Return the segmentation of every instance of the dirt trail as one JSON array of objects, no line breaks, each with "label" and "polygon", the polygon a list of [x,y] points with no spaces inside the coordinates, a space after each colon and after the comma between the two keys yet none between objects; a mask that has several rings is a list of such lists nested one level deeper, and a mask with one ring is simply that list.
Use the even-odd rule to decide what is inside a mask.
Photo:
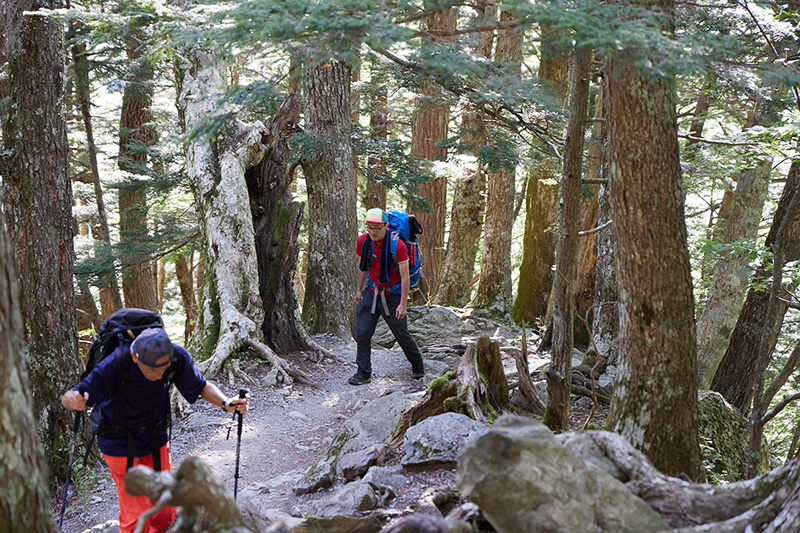
[{"label": "dirt trail", "polygon": [[[398,390],[409,392],[423,390],[428,381],[436,376],[429,370],[424,381],[413,381],[410,366],[401,351],[376,349],[373,354],[373,381],[358,387],[347,384],[347,378],[355,372],[355,364],[327,361],[314,363],[299,356],[291,360],[314,378],[315,386],[297,384],[280,388],[228,383],[215,379],[226,394],[233,395],[242,387],[251,389],[251,410],[244,418],[241,447],[239,492],[253,484],[270,484],[269,493],[260,500],[270,507],[289,513],[293,506],[303,512],[311,501],[329,496],[330,491],[298,497],[291,490],[293,484],[325,451],[343,423],[370,400]],[[173,459],[176,466],[187,456],[198,456],[209,465],[215,476],[233,491],[237,429],[231,415],[224,415],[217,406],[198,399],[189,416],[174,423],[172,438]],[[63,528],[64,533],[80,533],[96,525],[118,518],[117,491],[103,463],[93,471],[93,488],[86,488],[70,498]],[[438,470],[411,472],[412,482],[394,503],[399,513],[429,486],[451,483],[454,476],[452,469]],[[355,359],[355,346],[330,335],[314,338],[347,362]],[[244,366],[258,382],[268,373],[269,365],[252,363]],[[61,498],[53,504],[60,510]]]}]

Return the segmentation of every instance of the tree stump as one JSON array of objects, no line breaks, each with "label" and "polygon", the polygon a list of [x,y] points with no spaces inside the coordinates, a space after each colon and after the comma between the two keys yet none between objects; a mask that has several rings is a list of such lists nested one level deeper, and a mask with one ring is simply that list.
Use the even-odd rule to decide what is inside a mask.
[{"label": "tree stump", "polygon": [[500,411],[507,409],[509,401],[508,383],[501,362],[501,356],[498,343],[484,336],[468,346],[455,373],[451,371],[430,383],[425,395],[419,403],[403,412],[401,419],[392,437],[392,443],[401,442],[408,428],[429,417],[449,412],[455,412],[466,414],[472,418],[485,424],[497,416]]}]

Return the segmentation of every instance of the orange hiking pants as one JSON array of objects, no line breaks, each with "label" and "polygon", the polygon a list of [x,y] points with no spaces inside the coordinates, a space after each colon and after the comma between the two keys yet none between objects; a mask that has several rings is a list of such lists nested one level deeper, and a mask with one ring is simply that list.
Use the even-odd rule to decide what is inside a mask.
[{"label": "orange hiking pants", "polygon": [[[141,514],[156,504],[145,496],[132,496],[125,490],[124,481],[124,476],[126,472],[127,457],[110,456],[102,454],[108,465],[113,479],[117,487],[120,512],[119,518],[120,526],[120,533],[132,533],[135,529],[137,520]],[[148,520],[143,529],[143,533],[164,533],[175,519],[176,507],[166,507]],[[172,464],[169,446],[169,442],[160,449],[161,466],[163,471],[172,471]],[[143,465],[153,468],[153,458],[151,454],[140,458],[133,458],[133,466]]]}]

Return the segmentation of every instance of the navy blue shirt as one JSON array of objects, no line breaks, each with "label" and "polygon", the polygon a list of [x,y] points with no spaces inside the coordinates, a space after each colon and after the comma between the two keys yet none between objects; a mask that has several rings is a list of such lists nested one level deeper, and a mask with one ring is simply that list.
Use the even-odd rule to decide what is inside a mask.
[{"label": "navy blue shirt", "polygon": [[[152,425],[163,419],[169,406],[169,367],[159,381],[150,381],[144,376],[136,363],[132,360],[129,346],[121,346],[110,356],[101,361],[73,390],[78,390],[82,384],[89,395],[87,406],[101,409],[104,419],[121,426],[134,428]],[[172,380],[183,397],[190,403],[195,403],[207,381],[196,367],[192,358],[184,348],[173,344],[176,361],[176,370]],[[127,435],[97,436],[98,446],[104,455],[127,457]],[[134,438],[134,457],[150,456],[150,435],[141,434]],[[122,386],[117,392],[113,394],[113,387],[119,363],[126,356],[129,360],[129,373]],[[163,427],[158,436],[158,447],[163,446],[168,440],[167,427]]]}]

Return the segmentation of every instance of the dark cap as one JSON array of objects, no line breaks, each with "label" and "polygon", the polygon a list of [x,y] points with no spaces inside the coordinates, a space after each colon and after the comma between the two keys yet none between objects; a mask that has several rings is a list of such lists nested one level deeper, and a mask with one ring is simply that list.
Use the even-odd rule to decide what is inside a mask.
[{"label": "dark cap", "polygon": [[[143,331],[138,335],[131,345],[131,351],[136,360],[145,365],[154,368],[160,368],[166,366],[172,362],[174,354],[174,348],[165,331],[159,328],[151,328]],[[166,356],[170,357],[168,361],[157,363]]]}]

